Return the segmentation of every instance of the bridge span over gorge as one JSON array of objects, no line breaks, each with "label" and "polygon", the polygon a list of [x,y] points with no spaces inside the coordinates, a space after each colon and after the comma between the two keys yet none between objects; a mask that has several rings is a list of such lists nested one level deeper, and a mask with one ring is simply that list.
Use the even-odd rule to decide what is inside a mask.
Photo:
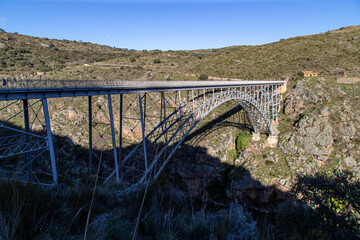
[{"label": "bridge span over gorge", "polygon": [[[0,84],[0,162],[21,161],[25,163],[13,170],[25,181],[43,182],[43,178],[38,176],[34,166],[39,164],[46,165],[48,171],[47,176],[52,180],[46,184],[58,185],[58,176],[56,152],[53,141],[52,120],[51,104],[56,104],[58,98],[66,98],[70,102],[82,96],[82,102],[86,101],[86,109],[80,109],[88,115],[85,134],[88,141],[88,173],[93,174],[98,166],[106,168],[105,174],[101,176],[104,183],[112,181],[122,184],[127,188],[156,179],[174,153],[189,134],[200,121],[214,109],[229,101],[234,101],[244,109],[253,129],[253,140],[260,140],[260,133],[267,134],[269,144],[277,145],[276,126],[278,119],[277,114],[280,110],[281,95],[286,89],[286,82],[282,81],[122,81],[88,80],[3,80]],[[97,149],[107,149],[107,161],[112,164],[101,165],[103,152]]]}]

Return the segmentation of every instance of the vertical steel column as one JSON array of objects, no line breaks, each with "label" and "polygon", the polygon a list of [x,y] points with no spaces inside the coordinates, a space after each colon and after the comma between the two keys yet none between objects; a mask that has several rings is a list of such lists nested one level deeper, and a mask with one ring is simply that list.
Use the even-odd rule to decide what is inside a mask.
[{"label": "vertical steel column", "polygon": [[[24,117],[25,130],[28,134],[30,131],[29,118],[28,103],[28,99],[24,99],[23,101]],[[26,154],[27,170],[28,171],[27,175],[28,181],[31,181],[32,179],[32,169],[31,156],[31,152],[27,152]],[[30,145],[30,136],[27,134],[25,134],[25,138],[26,144]]]},{"label": "vertical steel column", "polygon": [[123,114],[122,115],[123,107],[123,94],[120,94],[120,102],[119,119],[119,156],[118,160],[120,165],[121,174],[122,172],[122,130]]},{"label": "vertical steel column", "polygon": [[267,106],[268,110],[268,118],[270,122],[270,87],[268,84],[267,89],[267,94],[268,102],[267,100],[268,108]]},{"label": "vertical steel column", "polygon": [[191,90],[192,94],[192,111],[194,114],[194,90],[193,89]]},{"label": "vertical steel column", "polygon": [[115,134],[114,123],[113,114],[112,105],[111,96],[112,95],[108,94],[108,102],[109,108],[110,122],[111,126],[112,140],[113,149],[114,159],[115,166],[116,178],[116,182],[119,183],[120,181],[119,173],[119,169],[117,157],[116,145]]},{"label": "vertical steel column", "polygon": [[263,92],[262,90],[263,94],[263,106],[265,117],[267,116],[267,112],[266,107],[267,107],[266,100],[267,99],[266,92],[266,85],[263,86]]},{"label": "vertical steel column", "polygon": [[175,93],[175,112],[178,106],[178,101],[177,90]]},{"label": "vertical steel column", "polygon": [[88,96],[88,112],[89,130],[89,165],[88,169],[89,171],[89,175],[93,174],[92,173],[92,96]]},{"label": "vertical steel column", "polygon": [[182,92],[178,91],[178,95],[179,101],[178,99],[179,103],[179,108],[181,114],[182,103],[181,98],[181,93]]},{"label": "vertical steel column", "polygon": [[[281,108],[280,105],[281,97],[281,93],[279,88],[279,92],[277,94],[277,103],[278,105],[277,112],[280,112]],[[280,85],[279,86],[280,88]]]},{"label": "vertical steel column", "polygon": [[142,105],[142,100],[141,93],[139,93],[139,101],[140,111],[141,119],[142,133],[143,145],[144,155],[145,171],[145,175],[146,175],[148,170],[147,155],[146,143],[145,138],[145,134],[144,129],[145,131],[144,123],[144,119]]},{"label": "vertical steel column", "polygon": [[263,102],[264,100],[263,106],[264,104],[264,111],[266,117],[267,115],[267,109],[266,111],[267,107],[267,103],[266,102],[267,99],[266,92],[267,94],[266,90],[266,86],[264,86],[263,95],[264,93],[264,98]]},{"label": "vertical steel column", "polygon": [[[181,97],[181,93],[182,92],[178,91],[179,105],[180,120],[180,127],[182,124],[182,104]],[[183,129],[180,130],[183,131]]]},{"label": "vertical steel column", "polygon": [[272,108],[271,106],[272,112],[272,120],[274,121],[275,120],[274,117],[274,94],[273,96],[274,90],[274,85],[271,85],[271,102]]},{"label": "vertical steel column", "polygon": [[267,95],[266,97],[267,91],[267,86],[264,86],[264,92],[263,90],[264,94],[264,108],[266,118],[267,116],[267,100],[266,102],[267,98]]},{"label": "vertical steel column", "polygon": [[164,128],[162,123],[161,127],[162,125],[162,129],[163,133],[165,131],[165,135],[164,133],[165,142],[167,142],[167,131],[164,130],[168,129],[167,128],[166,115],[166,105],[164,92],[161,92],[161,110],[160,121],[165,121],[164,123],[165,127]]},{"label": "vertical steel column", "polygon": [[55,157],[53,142],[51,130],[49,115],[48,109],[47,100],[48,99],[44,98],[42,100],[44,116],[46,125],[47,138],[50,155],[50,157],[52,169],[53,180],[55,185],[58,185],[57,173]]},{"label": "vertical steel column", "polygon": [[279,85],[277,85],[276,87],[276,91],[277,90],[275,95],[276,107],[276,118],[277,120],[278,109],[279,111],[278,102],[278,98],[279,92],[278,94],[279,89]]},{"label": "vertical steel column", "polygon": [[206,93],[204,88],[203,91],[204,101],[204,105],[205,107],[206,99]]},{"label": "vertical steel column", "polygon": [[268,119],[271,123],[271,111],[270,106],[271,108],[271,101],[270,103],[271,98],[271,96],[270,98],[271,92],[270,85],[268,85],[268,92],[267,90],[268,94],[267,96],[268,100]]},{"label": "vertical steel column", "polygon": [[144,113],[143,111],[144,119],[144,132],[146,136],[146,131],[145,133],[146,129],[146,113],[147,99],[146,101],[147,97],[146,98],[147,94],[145,91],[144,96],[144,107],[143,109]]}]

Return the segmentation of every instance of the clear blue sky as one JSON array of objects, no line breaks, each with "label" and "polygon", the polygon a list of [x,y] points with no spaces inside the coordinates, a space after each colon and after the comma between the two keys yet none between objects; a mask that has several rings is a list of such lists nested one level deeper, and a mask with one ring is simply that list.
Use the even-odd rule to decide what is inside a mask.
[{"label": "clear blue sky", "polygon": [[78,40],[123,48],[142,50],[147,49],[173,50],[215,48],[237,45],[258,45],[301,35],[312,34],[333,30],[341,27],[360,24],[360,0],[211,0],[114,0],[0,0],[0,27],[9,32],[16,32],[27,35],[60,39]]}]

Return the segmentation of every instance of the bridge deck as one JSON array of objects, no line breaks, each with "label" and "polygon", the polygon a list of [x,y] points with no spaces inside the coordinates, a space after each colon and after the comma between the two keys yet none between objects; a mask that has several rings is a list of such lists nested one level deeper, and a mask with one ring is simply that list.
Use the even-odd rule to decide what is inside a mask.
[{"label": "bridge deck", "polygon": [[113,94],[123,94],[143,92],[156,92],[167,91],[186,90],[219,88],[272,85],[281,85],[285,83],[285,81],[117,81],[95,80],[8,80],[1,83],[0,90],[0,101],[8,100],[27,99],[52,98],[65,97],[87,96]]}]

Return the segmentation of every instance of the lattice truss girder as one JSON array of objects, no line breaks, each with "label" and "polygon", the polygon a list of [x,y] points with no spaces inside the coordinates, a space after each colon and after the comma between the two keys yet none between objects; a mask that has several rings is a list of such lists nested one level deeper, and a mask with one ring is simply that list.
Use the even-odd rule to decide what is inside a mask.
[{"label": "lattice truss girder", "polygon": [[0,128],[0,160],[3,167],[0,171],[8,174],[13,173],[17,174],[16,178],[25,181],[44,182],[40,179],[42,175],[53,176],[53,183],[57,183],[57,175],[53,148],[52,139],[49,140],[51,133],[48,108],[46,99],[38,100],[18,100],[10,102],[1,102],[0,113],[1,113]]}]

